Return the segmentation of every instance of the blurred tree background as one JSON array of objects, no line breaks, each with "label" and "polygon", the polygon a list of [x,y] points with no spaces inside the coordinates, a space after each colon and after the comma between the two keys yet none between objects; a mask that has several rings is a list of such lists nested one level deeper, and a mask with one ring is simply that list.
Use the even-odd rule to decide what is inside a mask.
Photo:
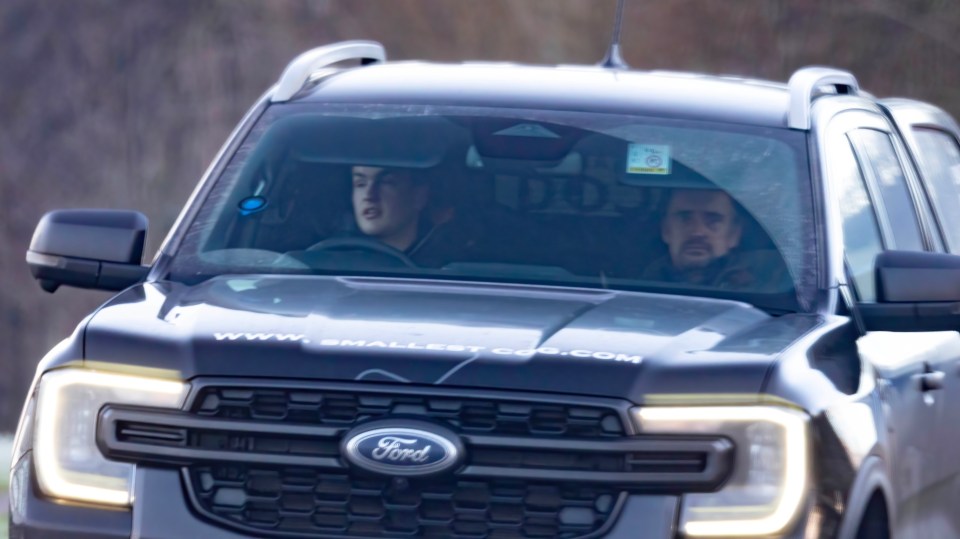
[{"label": "blurred tree background", "polygon": [[[72,331],[80,319],[108,297],[107,293],[62,289],[54,295],[43,293],[30,277],[23,259],[35,224],[44,212],[54,208],[95,207],[140,209],[151,219],[148,257],[156,250],[194,186],[236,122],[298,52],[337,40],[362,38],[382,41],[392,59],[512,61],[543,64],[596,63],[605,53],[617,1],[613,0],[5,0],[0,5],[0,202],[0,339],[0,432],[12,430],[37,362],[45,351]],[[960,49],[955,36],[960,24],[960,4],[953,0],[629,0],[624,22],[624,56],[634,69],[691,70],[785,81],[796,68],[814,63],[852,69],[865,89],[879,96],[906,96],[931,101],[959,115]]]}]

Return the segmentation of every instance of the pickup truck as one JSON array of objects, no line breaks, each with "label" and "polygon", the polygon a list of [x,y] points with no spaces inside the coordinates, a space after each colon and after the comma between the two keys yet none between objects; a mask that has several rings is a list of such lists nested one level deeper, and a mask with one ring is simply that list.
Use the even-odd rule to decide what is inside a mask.
[{"label": "pickup truck", "polygon": [[211,166],[151,263],[142,263],[147,219],[136,210],[57,210],[41,218],[25,259],[44,290],[67,286],[117,291],[41,360],[20,421],[9,482],[11,538],[398,538],[863,538],[960,537],[960,458],[960,243],[960,130],[948,114],[926,103],[874,98],[848,72],[824,67],[799,68],[787,83],[601,66],[540,66],[388,62],[382,45],[358,40],[320,47],[297,57],[243,119]]}]

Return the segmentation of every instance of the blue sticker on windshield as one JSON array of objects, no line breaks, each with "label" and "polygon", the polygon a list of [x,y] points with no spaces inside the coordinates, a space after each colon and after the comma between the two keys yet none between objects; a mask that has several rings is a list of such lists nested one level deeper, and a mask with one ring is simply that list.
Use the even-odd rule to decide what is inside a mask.
[{"label": "blue sticker on windshield", "polygon": [[266,199],[260,196],[251,196],[246,198],[245,198],[239,202],[238,207],[242,215],[248,215],[260,211],[266,207],[267,203]]}]

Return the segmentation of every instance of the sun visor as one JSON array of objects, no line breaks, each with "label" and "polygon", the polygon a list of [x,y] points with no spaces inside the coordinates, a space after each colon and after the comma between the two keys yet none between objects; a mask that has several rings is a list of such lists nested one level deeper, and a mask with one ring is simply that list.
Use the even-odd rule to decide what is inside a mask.
[{"label": "sun visor", "polygon": [[463,129],[442,118],[422,116],[408,116],[375,119],[321,115],[298,115],[280,119],[273,124],[258,145],[247,166],[259,167],[265,162],[291,154],[297,160],[315,163],[378,166],[429,169],[442,163],[450,150],[457,147],[456,141],[466,139]]}]

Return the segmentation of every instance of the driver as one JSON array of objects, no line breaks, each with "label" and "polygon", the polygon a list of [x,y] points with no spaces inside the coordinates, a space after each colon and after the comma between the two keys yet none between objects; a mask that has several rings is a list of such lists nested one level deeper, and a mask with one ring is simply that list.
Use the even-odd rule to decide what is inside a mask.
[{"label": "driver", "polygon": [[353,166],[352,171],[352,203],[354,215],[357,226],[362,233],[402,252],[408,253],[416,247],[421,236],[425,234],[422,215],[429,201],[429,186],[427,181],[405,169],[367,166]]}]

